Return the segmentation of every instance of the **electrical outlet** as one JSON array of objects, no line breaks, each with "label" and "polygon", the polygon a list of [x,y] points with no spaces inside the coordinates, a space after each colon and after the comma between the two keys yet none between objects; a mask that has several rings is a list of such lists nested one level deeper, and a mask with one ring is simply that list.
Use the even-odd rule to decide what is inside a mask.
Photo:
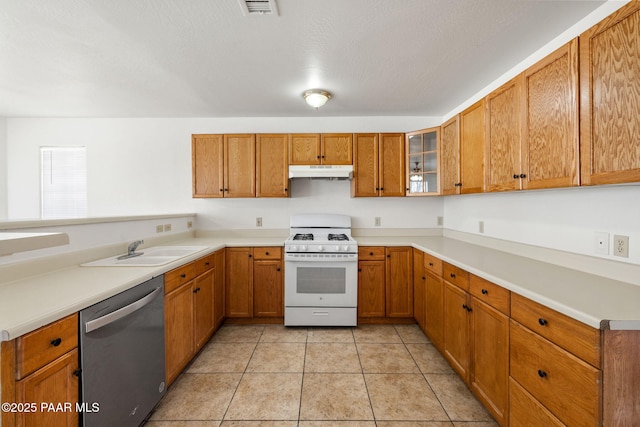
[{"label": "electrical outlet", "polygon": [[594,247],[595,253],[599,254],[608,255],[609,253],[609,233],[605,232],[596,232],[595,234]]},{"label": "electrical outlet", "polygon": [[614,235],[614,242],[613,255],[615,256],[629,258],[629,237],[621,235]]},{"label": "electrical outlet", "polygon": [[262,217],[256,217],[256,227],[262,227]]},{"label": "electrical outlet", "polygon": [[375,225],[376,227],[380,227],[381,225],[381,217],[375,217]]},{"label": "electrical outlet", "polygon": [[172,227],[171,224],[164,224],[164,231],[166,232],[171,231]]},{"label": "electrical outlet", "polygon": [[164,229],[163,225],[157,225],[156,228],[156,232],[159,233],[163,232],[164,230]]},{"label": "electrical outlet", "polygon": [[479,221],[478,225],[478,229],[479,233],[484,233],[485,229],[484,226],[484,224],[485,226],[484,221]]},{"label": "electrical outlet", "polygon": [[193,227],[193,223],[192,221],[188,221],[187,224],[187,228],[191,228]]},{"label": "electrical outlet", "polygon": [[443,216],[437,216],[437,225],[439,226],[443,226]]}]

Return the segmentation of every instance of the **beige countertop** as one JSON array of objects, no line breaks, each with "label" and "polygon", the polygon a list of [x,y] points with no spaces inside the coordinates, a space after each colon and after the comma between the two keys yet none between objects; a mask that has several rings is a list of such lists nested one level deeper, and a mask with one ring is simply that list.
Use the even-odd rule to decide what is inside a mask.
[{"label": "beige countertop", "polygon": [[[531,299],[598,329],[603,320],[610,320],[612,329],[640,329],[640,286],[626,283],[542,262],[446,237],[362,237],[357,238],[360,246],[412,246]],[[239,238],[235,237],[202,237],[176,240],[171,245],[204,245],[209,249],[158,267],[89,267],[73,266],[0,284],[0,341],[13,339],[67,315],[83,309],[158,275],[224,247],[261,246],[283,246],[284,237]]]}]

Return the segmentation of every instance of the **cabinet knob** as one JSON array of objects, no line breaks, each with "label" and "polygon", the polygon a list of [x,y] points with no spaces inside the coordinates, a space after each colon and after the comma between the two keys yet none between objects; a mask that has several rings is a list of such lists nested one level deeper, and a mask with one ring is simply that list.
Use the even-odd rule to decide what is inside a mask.
[{"label": "cabinet knob", "polygon": [[61,338],[57,338],[51,341],[51,345],[53,345],[55,347],[59,346],[61,344],[62,340]]},{"label": "cabinet knob", "polygon": [[287,192],[288,190],[288,188],[284,188],[284,191]]},{"label": "cabinet knob", "polygon": [[281,268],[277,268],[277,271],[281,271]]},{"label": "cabinet knob", "polygon": [[514,174],[513,177],[515,179],[519,179],[519,175],[518,174]]},{"label": "cabinet knob", "polygon": [[211,264],[207,261],[206,263],[205,261],[205,265],[208,266]]},{"label": "cabinet knob", "polygon": [[457,187],[461,187],[462,185],[462,183],[455,183],[454,186]]},{"label": "cabinet knob", "polygon": [[369,255],[372,256],[375,254],[372,252],[370,252]]},{"label": "cabinet knob", "polygon": [[518,176],[523,179],[526,178],[526,174],[523,173]]},{"label": "cabinet knob", "polygon": [[450,273],[450,277],[453,278],[457,277],[456,276],[454,273]]},{"label": "cabinet knob", "polygon": [[468,306],[465,304],[463,304],[462,307],[463,309],[468,310]]},{"label": "cabinet knob", "polygon": [[429,265],[431,267],[433,267],[434,263],[433,265],[433,262],[429,262],[428,266]]},{"label": "cabinet knob", "polygon": [[376,187],[375,190],[378,191],[381,189],[378,187]]},{"label": "cabinet knob", "polygon": [[426,277],[423,276],[422,279],[423,281],[426,280]]},{"label": "cabinet knob", "polygon": [[468,312],[472,312],[472,308],[469,306],[468,305],[466,309]]},{"label": "cabinet knob", "polygon": [[186,274],[182,273],[184,274],[181,274],[180,277],[184,279],[185,277],[186,279]]},{"label": "cabinet knob", "polygon": [[326,156],[322,155],[321,158],[324,159],[325,157]]},{"label": "cabinet knob", "polygon": [[266,254],[264,255],[267,255],[268,257],[269,253],[268,251],[264,253]]},{"label": "cabinet knob", "polygon": [[224,191],[227,192],[229,191],[228,188],[225,188]]},{"label": "cabinet knob", "polygon": [[221,188],[220,187],[219,191],[222,192],[225,190]]},{"label": "cabinet knob", "polygon": [[547,373],[546,372],[542,370],[538,370],[538,374],[541,378],[545,378],[547,375]]},{"label": "cabinet knob", "polygon": [[538,322],[541,326],[546,326],[548,323],[545,319],[541,318],[540,319],[539,317]]},{"label": "cabinet knob", "polygon": [[408,191],[411,189],[407,188],[404,190]]},{"label": "cabinet knob", "polygon": [[81,373],[82,370],[81,369],[77,369],[73,371],[73,375],[77,377],[79,377]]},{"label": "cabinet knob", "polygon": [[384,191],[384,188],[382,187],[381,186],[380,191]]},{"label": "cabinet knob", "polygon": [[252,254],[249,254],[248,257],[251,258],[252,256]]},{"label": "cabinet knob", "polygon": [[482,289],[481,291],[483,295],[487,295],[488,293],[489,292],[485,289]]},{"label": "cabinet knob", "polygon": [[318,155],[317,158],[320,159],[321,157],[322,156]]},{"label": "cabinet knob", "polygon": [[360,268],[359,267],[358,272],[362,272],[362,269]]}]

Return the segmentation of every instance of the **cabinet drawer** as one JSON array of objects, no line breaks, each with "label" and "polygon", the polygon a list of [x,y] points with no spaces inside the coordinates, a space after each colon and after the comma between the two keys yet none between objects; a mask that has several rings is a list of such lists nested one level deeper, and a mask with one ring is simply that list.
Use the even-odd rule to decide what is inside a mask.
[{"label": "cabinet drawer", "polygon": [[509,391],[510,411],[509,427],[565,427],[565,425],[561,422],[516,382],[510,377]]},{"label": "cabinet drawer", "polygon": [[442,277],[443,266],[443,262],[439,259],[429,254],[425,253],[424,256],[424,268],[425,268],[438,276]]},{"label": "cabinet drawer", "polygon": [[385,247],[358,247],[358,260],[385,260]]},{"label": "cabinet drawer", "polygon": [[203,273],[213,268],[214,268],[215,254],[211,254],[206,256],[205,256],[194,261],[193,263],[195,267],[195,276],[198,276]]},{"label": "cabinet drawer", "polygon": [[17,339],[17,371],[18,379],[23,378],[31,373],[56,359],[74,348],[78,346],[78,314],[75,313],[71,315],[42,327]]},{"label": "cabinet drawer", "polygon": [[443,270],[443,278],[448,281],[467,291],[468,291],[469,287],[469,273],[462,269],[445,262],[444,261]]},{"label": "cabinet drawer", "polygon": [[280,260],[282,256],[282,247],[253,247],[253,253],[254,259],[259,260]]},{"label": "cabinet drawer", "polygon": [[600,387],[601,383],[601,372],[597,369],[512,320],[510,330],[510,375],[534,397],[563,422],[568,425],[585,426],[599,426],[601,399]]},{"label": "cabinet drawer", "polygon": [[600,339],[600,331],[542,305],[516,294],[512,294],[511,301],[511,317],[518,322],[596,367],[600,367],[601,348]]},{"label": "cabinet drawer", "polygon": [[173,290],[188,282],[194,278],[196,274],[195,271],[195,263],[192,262],[165,273],[165,294],[167,294]]},{"label": "cabinet drawer", "polygon": [[470,293],[479,300],[484,302],[508,316],[510,313],[510,291],[504,288],[472,274],[470,274],[469,287]]}]

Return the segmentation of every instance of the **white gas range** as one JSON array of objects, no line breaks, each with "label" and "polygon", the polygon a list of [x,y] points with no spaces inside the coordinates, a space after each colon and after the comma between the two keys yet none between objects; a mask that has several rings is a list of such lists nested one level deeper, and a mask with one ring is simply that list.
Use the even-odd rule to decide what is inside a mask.
[{"label": "white gas range", "polygon": [[285,326],[357,326],[357,266],[358,252],[357,243],[351,236],[351,218],[345,215],[327,214],[303,214],[291,216],[290,224],[290,236],[285,243]]}]

